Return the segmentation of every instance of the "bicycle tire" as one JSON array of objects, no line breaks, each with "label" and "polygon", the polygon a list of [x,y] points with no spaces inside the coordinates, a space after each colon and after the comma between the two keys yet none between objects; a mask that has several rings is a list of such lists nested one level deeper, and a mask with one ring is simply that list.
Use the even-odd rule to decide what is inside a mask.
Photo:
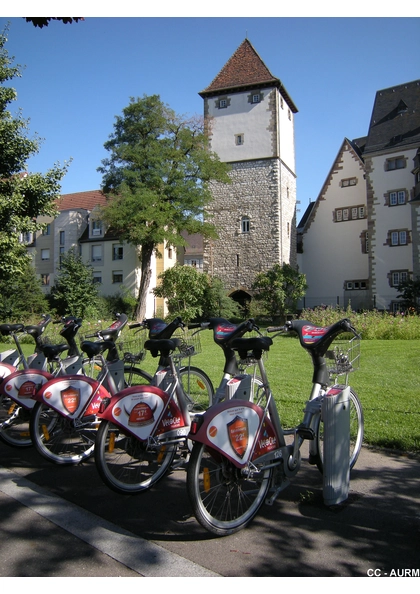
[{"label": "bicycle tire", "polygon": [[187,491],[196,519],[206,530],[218,536],[225,536],[235,533],[247,526],[255,516],[261,507],[269,490],[272,473],[272,469],[266,469],[256,477],[247,477],[222,454],[210,449],[204,444],[195,441],[187,468]]},{"label": "bicycle tire", "polygon": [[153,378],[153,376],[141,369],[129,366],[124,366],[124,381],[125,387],[135,386],[140,385],[150,385]]},{"label": "bicycle tire", "polygon": [[74,421],[61,415],[42,402],[37,402],[32,410],[30,421],[30,433],[32,442],[39,454],[48,460],[57,464],[70,465],[75,465],[87,459],[93,455],[97,430],[95,421],[87,421],[79,426],[75,425]]},{"label": "bicycle tire", "polygon": [[164,445],[149,445],[145,442],[141,442],[133,436],[126,435],[122,430],[108,421],[103,420],[98,430],[95,448],[95,463],[99,474],[104,483],[115,492],[123,494],[137,494],[148,490],[166,475],[170,468],[177,451],[177,444]]},{"label": "bicycle tire", "polygon": [[[357,461],[362,446],[364,434],[364,418],[362,406],[359,398],[356,392],[350,387],[349,397],[350,403],[350,470],[353,468]],[[324,449],[323,445],[324,437],[323,422],[319,414],[315,426],[315,431],[317,448],[315,455],[315,463],[321,473],[323,472],[323,453]]]},{"label": "bicycle tire", "polygon": [[32,446],[32,441],[30,435],[29,423],[31,411],[26,409],[8,397],[0,394],[0,440],[10,446],[17,448],[27,448]]},{"label": "bicycle tire", "polygon": [[189,412],[198,412],[206,410],[211,406],[214,393],[213,385],[207,374],[199,368],[192,366],[184,366],[179,369],[179,375],[182,386],[187,397]]}]

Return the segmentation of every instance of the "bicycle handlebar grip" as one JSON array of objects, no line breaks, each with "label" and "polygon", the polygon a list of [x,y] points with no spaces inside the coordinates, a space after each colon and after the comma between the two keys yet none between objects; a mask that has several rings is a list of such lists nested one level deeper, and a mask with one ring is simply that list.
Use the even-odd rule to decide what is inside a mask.
[{"label": "bicycle handlebar grip", "polygon": [[134,322],[136,323],[129,324],[129,329],[131,329],[139,327],[143,327],[145,326],[144,322]]}]

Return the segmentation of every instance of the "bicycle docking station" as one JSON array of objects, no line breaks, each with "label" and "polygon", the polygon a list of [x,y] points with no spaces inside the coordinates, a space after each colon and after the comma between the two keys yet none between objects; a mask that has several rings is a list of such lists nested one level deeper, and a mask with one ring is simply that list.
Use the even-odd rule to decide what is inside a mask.
[{"label": "bicycle docking station", "polygon": [[343,502],[348,498],[350,475],[350,406],[349,394],[350,387],[337,386],[330,389],[323,399],[322,404],[322,415],[324,426],[324,450],[323,473],[323,496],[325,505],[332,506]]}]

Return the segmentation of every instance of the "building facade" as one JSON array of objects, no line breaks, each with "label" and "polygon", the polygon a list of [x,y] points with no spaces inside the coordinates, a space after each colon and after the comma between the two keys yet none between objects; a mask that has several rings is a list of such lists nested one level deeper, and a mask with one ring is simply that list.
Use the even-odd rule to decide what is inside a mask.
[{"label": "building facade", "polygon": [[394,311],[401,309],[398,287],[401,282],[418,277],[420,273],[419,229],[420,215],[420,80],[377,91],[367,136],[353,141],[345,139],[326,181],[315,203],[310,204],[298,226],[298,260],[300,271],[305,273],[309,287],[301,306],[333,305],[351,306],[355,309],[376,309]]},{"label": "building facade", "polygon": [[[46,224],[45,230],[37,233],[28,246],[36,272],[40,276],[44,292],[48,294],[60,269],[62,257],[71,249],[75,249],[81,256],[84,262],[92,267],[94,277],[98,285],[100,295],[105,296],[114,295],[124,290],[137,297],[141,273],[140,263],[137,248],[119,240],[118,236],[105,226],[100,217],[100,208],[105,205],[106,199],[100,190],[63,195],[58,201],[59,215],[55,218],[42,217],[39,221]],[[152,257],[152,278],[146,306],[146,317],[163,316],[167,314],[164,300],[153,296],[152,289],[157,285],[159,274],[176,263],[176,255],[172,249],[164,249],[160,246],[161,258]]]},{"label": "building facade", "polygon": [[287,263],[296,266],[296,192],[294,119],[297,109],[280,80],[272,75],[249,41],[246,38],[209,86],[199,94],[204,99],[204,113],[211,149],[223,161],[230,165],[231,184],[212,184],[212,202],[207,208],[206,216],[215,226],[219,236],[218,240],[204,240],[204,271],[221,278],[232,297],[240,300],[250,298],[255,275],[277,264]]}]

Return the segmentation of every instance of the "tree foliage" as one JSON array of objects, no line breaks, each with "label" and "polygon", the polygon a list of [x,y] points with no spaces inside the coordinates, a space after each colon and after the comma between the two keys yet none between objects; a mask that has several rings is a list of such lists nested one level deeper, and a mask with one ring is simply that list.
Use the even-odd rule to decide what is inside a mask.
[{"label": "tree foliage", "polygon": [[45,313],[48,309],[48,302],[41,288],[41,282],[37,276],[35,271],[31,264],[27,264],[21,275],[17,275],[8,281],[0,280],[0,319],[5,322],[23,322],[29,319],[32,315]]},{"label": "tree foliage", "polygon": [[73,250],[69,250],[63,257],[60,269],[50,293],[51,304],[60,316],[68,315],[72,315],[83,318],[88,318],[97,314],[98,292],[98,288],[93,275],[93,268],[89,265],[84,263],[81,257]]},{"label": "tree foliage", "polygon": [[20,111],[14,116],[8,109],[9,104],[16,99],[16,90],[5,85],[12,79],[20,76],[20,66],[12,66],[13,58],[10,58],[5,47],[7,40],[6,29],[0,35],[0,280],[12,279],[16,274],[23,274],[30,259],[25,246],[20,239],[22,234],[33,233],[43,226],[35,220],[41,215],[54,216],[56,212],[55,200],[60,196],[60,182],[68,167],[60,168],[57,164],[45,174],[25,172],[28,159],[39,151],[40,139],[36,137],[31,139],[28,135],[28,121],[24,119]]},{"label": "tree foliage", "polygon": [[403,299],[405,307],[417,313],[420,312],[420,276],[417,276],[416,279],[410,279],[401,283],[398,287],[398,291],[401,293],[396,296]]},{"label": "tree foliage", "polygon": [[305,275],[300,273],[289,264],[283,264],[283,266],[276,264],[268,271],[259,273],[256,277],[252,286],[254,292],[254,299],[262,304],[266,314],[270,317],[273,322],[279,321],[284,322],[288,313],[294,313],[298,299],[304,296],[307,288],[306,279]]},{"label": "tree foliage", "polygon": [[159,275],[160,284],[152,292],[158,297],[166,299],[170,318],[180,316],[184,322],[214,316],[220,316],[228,318],[240,315],[239,307],[227,296],[221,280],[210,276],[208,274],[197,271],[194,267],[177,264],[173,267],[168,269]]},{"label": "tree foliage", "polygon": [[120,238],[140,249],[141,278],[136,316],[139,320],[144,316],[147,292],[149,288],[151,275],[150,263],[153,253],[159,256],[158,247],[165,242],[170,246],[182,246],[186,243],[180,232],[185,230],[191,233],[201,233],[206,236],[215,236],[213,225],[203,221],[204,206],[211,200],[210,184],[213,180],[228,183],[227,166],[219,161],[216,155],[209,151],[202,119],[194,118],[187,119],[180,116],[162,102],[158,94],[130,100],[130,104],[123,110],[123,115],[116,118],[113,133],[104,145],[110,156],[102,161],[102,166],[98,169],[103,175],[102,190],[109,200],[103,212],[104,221],[119,233]]},{"label": "tree foliage", "polygon": [[79,21],[84,21],[84,17],[24,17],[27,22],[32,23],[36,27],[43,28],[44,26],[48,26],[51,20],[56,20],[61,21],[65,24],[71,24],[73,21],[77,23]]}]

